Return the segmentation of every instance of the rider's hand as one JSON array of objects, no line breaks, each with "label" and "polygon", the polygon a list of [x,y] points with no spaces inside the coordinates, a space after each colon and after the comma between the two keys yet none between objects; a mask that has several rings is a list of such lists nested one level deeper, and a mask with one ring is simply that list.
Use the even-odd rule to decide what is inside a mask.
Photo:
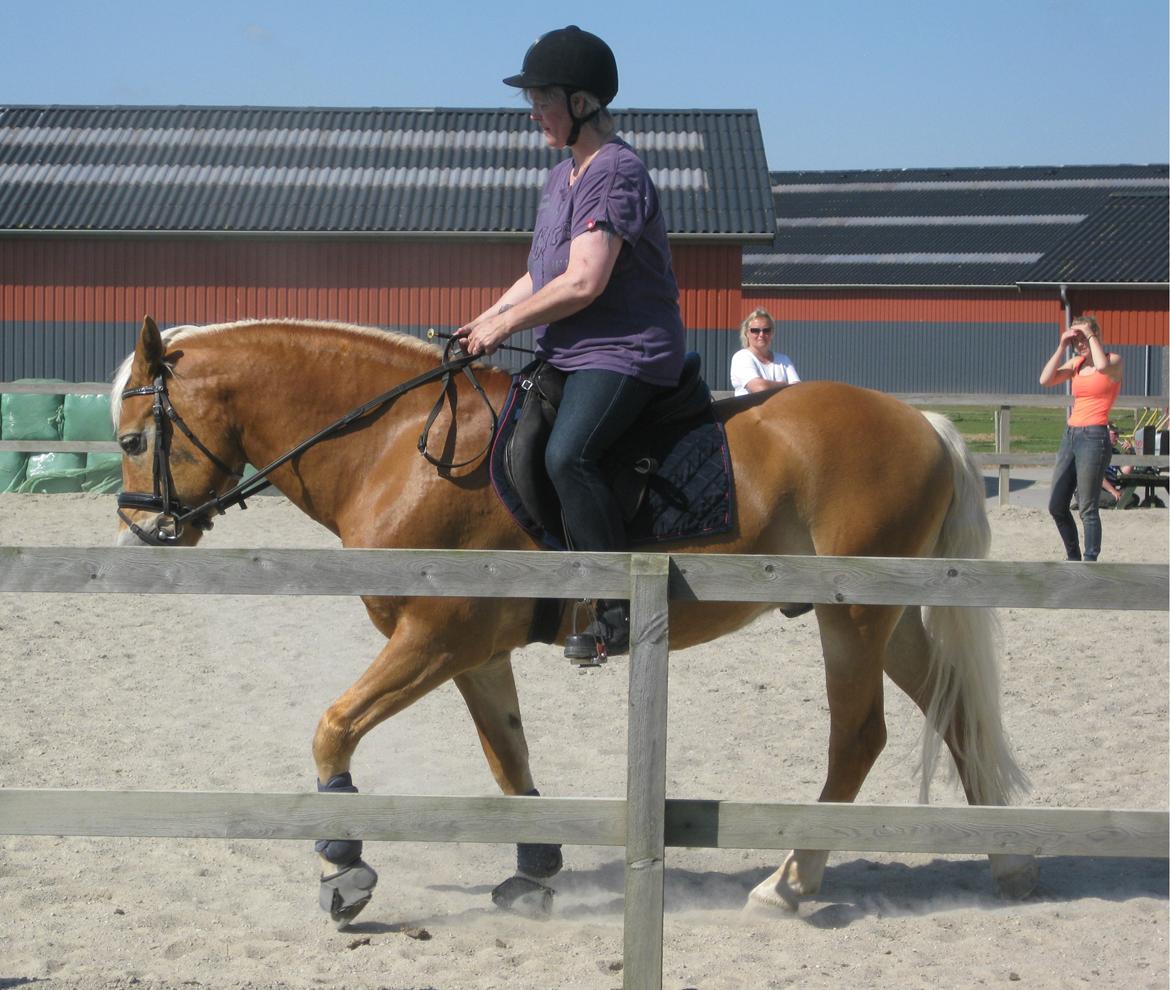
[{"label": "rider's hand", "polygon": [[460,338],[460,344],[468,353],[476,356],[493,354],[504,341],[512,334],[502,314],[495,314],[468,324],[456,331],[456,336]]}]

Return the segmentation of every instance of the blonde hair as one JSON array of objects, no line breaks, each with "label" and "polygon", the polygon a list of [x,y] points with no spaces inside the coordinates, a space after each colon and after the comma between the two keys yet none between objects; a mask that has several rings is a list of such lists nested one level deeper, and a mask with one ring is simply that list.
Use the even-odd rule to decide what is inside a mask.
[{"label": "blonde hair", "polygon": [[741,323],[740,332],[741,343],[743,348],[747,348],[749,345],[748,325],[754,320],[759,319],[766,319],[771,330],[774,336],[775,330],[775,321],[767,309],[761,308],[756,308],[745,317]]},{"label": "blonde hair", "polygon": [[[591,114],[597,114],[583,124],[593,127],[606,141],[615,134],[615,124],[611,113],[601,102],[597,96],[585,90],[578,89],[573,91],[572,97],[583,96],[583,116],[587,117]],[[524,97],[530,104],[534,103],[536,96],[551,100],[555,95],[569,100],[571,109],[571,99],[563,86],[551,85],[543,87],[535,87],[523,90]]]}]

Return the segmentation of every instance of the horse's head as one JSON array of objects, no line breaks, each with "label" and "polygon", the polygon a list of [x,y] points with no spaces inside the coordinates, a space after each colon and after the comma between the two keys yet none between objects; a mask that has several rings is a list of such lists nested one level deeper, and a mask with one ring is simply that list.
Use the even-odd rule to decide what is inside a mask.
[{"label": "horse's head", "polygon": [[135,350],[115,376],[112,405],[116,435],[123,452],[123,492],[118,496],[119,545],[194,545],[211,525],[210,510],[193,512],[220,493],[239,476],[245,459],[231,435],[220,403],[208,388],[199,389],[198,375],[184,374],[178,369],[182,351],[167,351],[167,346],[176,342],[175,330],[162,334],[150,316],[145,317]]}]

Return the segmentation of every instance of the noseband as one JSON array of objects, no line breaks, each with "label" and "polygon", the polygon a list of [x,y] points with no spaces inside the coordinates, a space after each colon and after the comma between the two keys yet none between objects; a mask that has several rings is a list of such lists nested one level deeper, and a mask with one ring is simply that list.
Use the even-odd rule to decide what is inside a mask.
[{"label": "noseband", "polygon": [[[195,436],[170,401],[164,372],[159,374],[152,385],[123,390],[122,398],[145,395],[154,395],[152,411],[156,429],[153,458],[153,493],[135,492],[122,492],[117,496],[118,516],[139,539],[151,545],[162,546],[175,544],[182,535],[184,523],[189,522],[198,528],[208,528],[206,508],[193,509],[183,503],[176,493],[170,465],[170,455],[173,424],[218,468],[231,479],[238,481],[243,475],[234,471]],[[157,512],[158,520],[154,533],[142,529],[125,514],[124,509]],[[210,494],[214,500],[217,495],[213,490]]]},{"label": "noseband", "polygon": [[[268,477],[274,470],[319,442],[340,432],[375,412],[401,395],[427,383],[442,379],[443,388],[427,419],[416,446],[422,456],[437,467],[445,469],[462,467],[478,459],[490,448],[497,424],[497,414],[469,364],[476,359],[469,354],[451,359],[452,340],[447,347],[440,365],[397,386],[356,408],[244,480],[195,436],[171,403],[166,387],[165,372],[159,374],[152,385],[123,390],[122,398],[153,394],[153,415],[156,427],[153,461],[153,493],[123,492],[117,496],[118,516],[141,541],[154,546],[172,546],[179,541],[186,523],[203,530],[211,527],[209,516],[214,512],[220,514],[234,505],[246,508],[245,499],[272,485]],[[456,462],[434,458],[427,450],[429,431],[445,400],[450,398],[454,409],[453,374],[461,369],[489,409],[492,425],[484,450],[467,460]],[[170,466],[172,424],[221,471],[238,483],[221,496],[212,490],[207,501],[193,508],[186,505],[176,493]],[[123,510],[152,511],[158,514],[158,522],[153,533],[135,524]]]}]

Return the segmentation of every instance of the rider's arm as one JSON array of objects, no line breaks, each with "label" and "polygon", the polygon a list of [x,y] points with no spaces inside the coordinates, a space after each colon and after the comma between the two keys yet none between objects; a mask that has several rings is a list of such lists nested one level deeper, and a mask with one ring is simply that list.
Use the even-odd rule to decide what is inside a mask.
[{"label": "rider's arm", "polygon": [[489,313],[460,329],[459,334],[467,336],[469,354],[492,353],[505,340],[516,332],[562,319],[582,310],[601,294],[608,282],[624,242],[617,234],[605,227],[599,226],[574,238],[570,244],[568,264],[564,272],[544,285],[540,290],[517,302],[506,310]]},{"label": "rider's arm", "polygon": [[500,314],[533,294],[533,287],[530,273],[526,272],[488,308],[472,320],[465,324],[465,328],[470,327],[487,317]]}]

